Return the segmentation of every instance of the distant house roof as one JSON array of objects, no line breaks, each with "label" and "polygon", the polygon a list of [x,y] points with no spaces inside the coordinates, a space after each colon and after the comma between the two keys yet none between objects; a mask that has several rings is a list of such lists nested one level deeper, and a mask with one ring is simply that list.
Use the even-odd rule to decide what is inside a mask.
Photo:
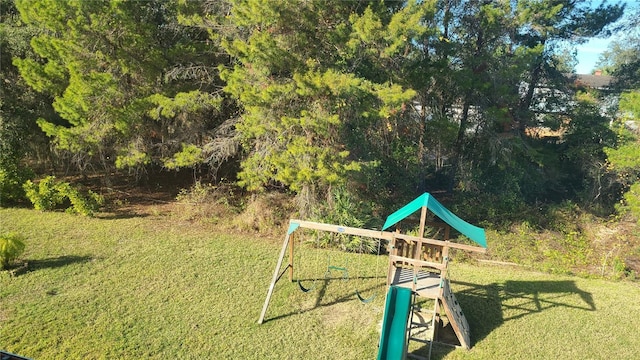
[{"label": "distant house roof", "polygon": [[593,75],[589,74],[573,74],[570,78],[574,81],[574,85],[587,87],[600,90],[608,89],[614,78],[612,76],[604,75],[600,75],[597,73]]}]

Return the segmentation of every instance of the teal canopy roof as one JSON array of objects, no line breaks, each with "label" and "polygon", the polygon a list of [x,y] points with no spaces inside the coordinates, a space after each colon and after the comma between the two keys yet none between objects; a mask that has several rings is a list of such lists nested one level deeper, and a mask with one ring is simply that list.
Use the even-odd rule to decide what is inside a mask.
[{"label": "teal canopy roof", "polygon": [[437,201],[430,193],[425,193],[392,214],[388,216],[382,229],[383,231],[392,226],[424,206],[446,223],[481,246],[487,248],[485,230],[468,223],[461,219]]}]

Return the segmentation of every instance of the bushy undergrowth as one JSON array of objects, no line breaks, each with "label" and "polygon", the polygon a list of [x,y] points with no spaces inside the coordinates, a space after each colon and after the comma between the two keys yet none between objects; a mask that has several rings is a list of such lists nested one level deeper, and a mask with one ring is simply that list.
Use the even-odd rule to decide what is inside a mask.
[{"label": "bushy undergrowth", "polygon": [[[213,185],[197,182],[190,188],[181,190],[177,197],[177,210],[174,215],[183,220],[204,222],[214,224],[220,229],[278,236],[286,229],[287,222],[298,215],[295,210],[296,202],[292,194],[281,192],[270,192],[247,195],[241,193],[237,187],[226,184]],[[316,204],[312,217],[302,219],[352,227],[368,228],[373,223],[370,206],[351,195],[343,187],[334,191],[331,200],[322,204]],[[314,246],[361,253],[377,253],[379,245],[377,239],[322,232],[314,242]]]},{"label": "bushy undergrowth", "polygon": [[[640,262],[640,232],[633,230],[633,221],[598,217],[573,202],[549,204],[528,205],[516,199],[502,202],[491,194],[480,197],[469,197],[457,202],[445,202],[446,206],[467,221],[486,229],[489,248],[485,259],[515,263],[544,272],[622,279],[636,279]],[[248,195],[232,185],[195,183],[191,188],[182,190],[177,197],[176,209],[173,216],[182,220],[197,221],[215,225],[219,231],[235,231],[257,233],[277,239],[284,233],[289,219],[294,218],[359,228],[379,228],[383,220],[375,217],[370,204],[343,188],[334,189],[330,198],[316,204],[312,216],[301,216],[295,212],[296,202],[292,193],[272,192]],[[374,239],[323,232],[310,236],[310,246],[361,253],[377,253],[379,243]],[[476,258],[474,254],[456,252],[455,258],[459,261]],[[441,238],[436,229],[427,228],[425,236],[433,238]],[[401,205],[384,208],[383,215],[387,215]],[[417,236],[417,229],[403,231]],[[452,241],[464,242],[463,238]],[[459,235],[454,231],[451,236]]]},{"label": "bushy undergrowth", "polygon": [[640,237],[629,232],[625,228],[632,227],[634,223],[616,221],[615,224],[595,218],[585,213],[569,215],[557,209],[553,212],[556,217],[552,226],[545,229],[533,226],[527,222],[515,223],[507,230],[488,230],[487,235],[489,245],[488,256],[493,260],[511,262],[544,272],[564,274],[572,274],[589,277],[602,277],[614,279],[636,279],[638,270],[630,265],[640,260],[640,252],[634,252],[633,248],[640,249]]},{"label": "bushy undergrowth", "polygon": [[0,235],[0,271],[8,268],[14,260],[22,254],[25,248],[24,237],[14,232]]},{"label": "bushy undergrowth", "polygon": [[200,221],[221,226],[227,223],[240,212],[243,206],[243,201],[237,193],[238,188],[229,184],[213,184],[197,181],[191,187],[181,189],[176,197],[177,210],[173,214],[181,220],[194,221]]},{"label": "bushy undergrowth", "polygon": [[178,210],[174,213],[180,220],[197,221],[214,225],[220,230],[258,233],[279,235],[285,225],[294,212],[292,197],[284,193],[275,192],[249,195],[244,193],[235,185],[226,183],[216,184],[208,184],[197,182],[191,187],[180,191],[176,198]]},{"label": "bushy undergrowth", "polygon": [[231,220],[231,224],[234,229],[242,231],[256,232],[273,235],[279,237],[286,228],[289,220],[295,213],[292,198],[289,194],[274,192],[266,194],[256,195],[246,199],[247,200],[240,213]]},{"label": "bushy undergrowth", "polygon": [[[371,206],[365,202],[358,199],[343,187],[338,187],[331,193],[331,201],[324,205],[317,208],[314,215],[315,221],[357,228],[369,228],[374,219],[371,215]],[[321,233],[319,240],[319,246],[326,248],[338,248],[344,251],[362,253],[377,253],[379,250],[379,240],[366,237],[355,236],[343,234],[335,234]]]},{"label": "bushy undergrowth", "polygon": [[24,189],[27,197],[31,202],[36,210],[46,211],[50,211],[61,208],[66,210],[67,212],[79,214],[86,216],[91,216],[98,210],[104,201],[102,196],[90,190],[83,191],[67,182],[57,180],[54,176],[48,176],[36,183],[29,180],[24,184]]},{"label": "bushy undergrowth", "polygon": [[555,273],[634,279],[638,270],[631,265],[640,261],[640,255],[633,253],[634,245],[640,249],[640,236],[624,229],[634,224],[619,218],[611,219],[592,209],[588,209],[573,202],[528,204],[519,199],[490,194],[481,194],[477,196],[459,196],[451,209],[469,222],[486,228],[489,245],[488,255],[492,260],[517,263],[541,271]]},{"label": "bushy undergrowth", "polygon": [[27,168],[10,165],[3,166],[0,166],[0,206],[4,206],[8,204],[15,203],[25,200],[25,193],[22,184],[33,176],[33,172]]}]

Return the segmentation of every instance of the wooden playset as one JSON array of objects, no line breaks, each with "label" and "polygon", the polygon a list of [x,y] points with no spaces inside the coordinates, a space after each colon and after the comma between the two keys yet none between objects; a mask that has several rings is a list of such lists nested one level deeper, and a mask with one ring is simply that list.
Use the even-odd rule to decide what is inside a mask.
[{"label": "wooden playset", "polygon": [[[388,359],[410,357],[425,358],[408,353],[408,345],[413,341],[429,344],[429,352],[426,358],[430,357],[432,343],[438,339],[438,323],[442,317],[446,317],[458,340],[457,346],[469,349],[471,345],[469,326],[462,310],[451,290],[447,275],[450,249],[456,249],[484,253],[487,247],[484,229],[471,225],[458,217],[447,209],[427,192],[420,196],[388,217],[381,231],[357,228],[291,219],[258,322],[263,323],[275,285],[288,270],[289,281],[294,281],[294,234],[297,229],[303,228],[371,238],[386,241],[388,245],[389,263],[387,275],[387,294],[378,359]],[[398,223],[421,209],[418,235],[414,236],[401,233]],[[452,227],[481,247],[452,242],[448,239]],[[425,299],[433,299],[433,309],[425,311],[418,303]],[[426,225],[435,230],[441,239],[424,237]],[[284,259],[288,249],[288,264],[283,268]],[[428,219],[428,210],[434,215],[433,219]],[[385,231],[394,226],[396,231]],[[361,301],[366,302],[364,298],[357,294]]]}]

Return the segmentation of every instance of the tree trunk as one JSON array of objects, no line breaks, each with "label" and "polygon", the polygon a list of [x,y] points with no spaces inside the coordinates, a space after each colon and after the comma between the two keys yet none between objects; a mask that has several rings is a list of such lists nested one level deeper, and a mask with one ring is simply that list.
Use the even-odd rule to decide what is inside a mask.
[{"label": "tree trunk", "polygon": [[541,55],[536,61],[531,71],[531,77],[527,91],[525,97],[521,100],[520,104],[519,109],[516,114],[518,123],[518,131],[520,136],[524,136],[528,124],[530,108],[535,92],[536,87],[540,80],[542,73],[542,66],[543,62],[542,55]]},{"label": "tree trunk", "polygon": [[454,146],[454,154],[453,158],[449,184],[447,191],[452,194],[455,182],[457,176],[459,164],[461,160],[463,153],[464,143],[464,139],[468,123],[468,119],[470,107],[470,102],[468,94],[464,99],[462,114],[456,140]]}]

